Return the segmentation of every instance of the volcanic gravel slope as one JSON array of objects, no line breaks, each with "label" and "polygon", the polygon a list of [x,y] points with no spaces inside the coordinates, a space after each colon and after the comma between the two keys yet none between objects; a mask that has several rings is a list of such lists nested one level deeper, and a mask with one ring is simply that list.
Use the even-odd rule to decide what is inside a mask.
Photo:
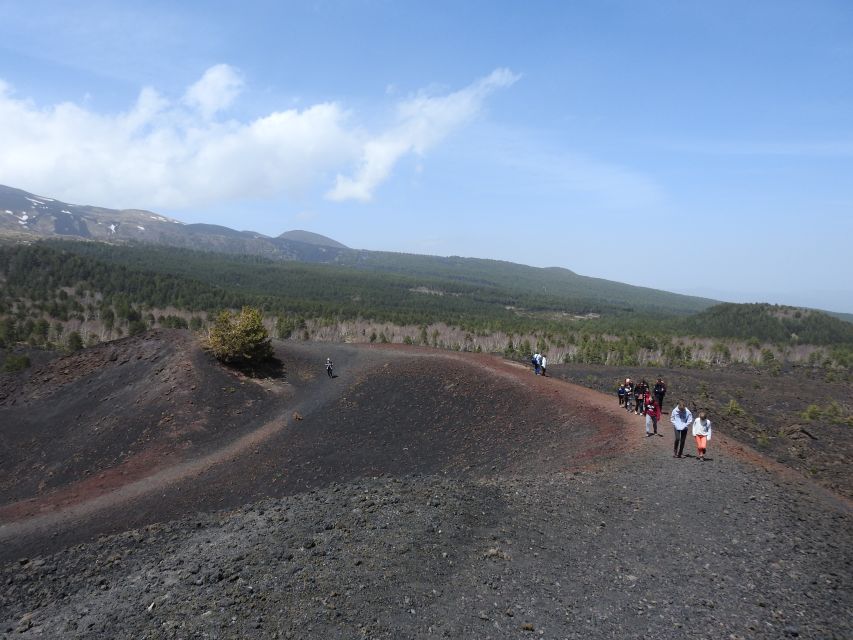
[{"label": "volcanic gravel slope", "polygon": [[765,455],[795,469],[833,491],[853,500],[853,441],[850,437],[850,424],[843,420],[833,420],[825,415],[811,421],[803,416],[810,404],[824,409],[834,405],[847,415],[853,414],[853,386],[844,374],[820,368],[790,367],[775,373],[746,365],[714,369],[639,367],[616,368],[611,366],[573,363],[550,366],[548,372],[555,377],[607,393],[615,399],[620,380],[628,376],[638,381],[644,378],[652,385],[660,374],[669,383],[663,410],[670,411],[678,399],[683,399],[694,412],[698,409],[708,410],[714,423],[722,425],[727,434],[759,450]]},{"label": "volcanic gravel slope", "polygon": [[[282,415],[246,446],[230,443],[227,457],[206,450],[209,463],[151,481],[154,497],[141,491],[124,500],[107,501],[89,516],[66,509],[32,527],[25,518],[0,526],[5,562],[0,571],[0,632],[9,637],[115,638],[461,638],[852,638],[851,563],[853,520],[848,502],[715,435],[707,462],[672,458],[670,436],[645,438],[640,418],[617,411],[611,398],[492,359],[415,350],[296,345],[278,349],[288,367],[289,394],[272,395],[265,401]],[[327,354],[337,361],[339,377],[331,381],[314,371]],[[28,545],[15,540],[15,532],[27,531]],[[111,530],[119,532],[88,541],[95,533]]]}]

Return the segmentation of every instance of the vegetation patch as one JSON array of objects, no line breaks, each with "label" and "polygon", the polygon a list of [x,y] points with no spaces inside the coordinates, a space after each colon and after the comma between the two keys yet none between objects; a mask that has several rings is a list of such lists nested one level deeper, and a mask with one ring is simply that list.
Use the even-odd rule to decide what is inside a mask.
[{"label": "vegetation patch", "polygon": [[266,330],[260,310],[245,306],[237,315],[227,310],[219,314],[210,330],[207,342],[207,346],[216,358],[224,363],[243,368],[254,370],[272,361],[274,357],[270,339]]},{"label": "vegetation patch", "polygon": [[31,363],[29,357],[25,355],[19,355],[11,354],[7,356],[3,365],[3,371],[8,373],[21,371],[30,367]]}]

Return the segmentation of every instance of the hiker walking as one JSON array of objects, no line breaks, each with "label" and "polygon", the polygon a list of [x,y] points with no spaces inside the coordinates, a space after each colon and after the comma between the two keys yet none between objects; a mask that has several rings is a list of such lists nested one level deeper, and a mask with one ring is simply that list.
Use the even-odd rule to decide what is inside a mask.
[{"label": "hiker walking", "polygon": [[534,372],[536,375],[540,375],[541,369],[541,353],[537,352],[533,354],[532,361],[534,368]]},{"label": "hiker walking", "polygon": [[711,421],[707,418],[707,414],[704,410],[699,412],[699,417],[693,423],[692,431],[695,438],[697,450],[697,459],[701,461],[705,461],[705,455],[707,448],[707,444],[710,440],[712,434]]},{"label": "hiker walking", "polygon": [[541,354],[540,359],[541,375],[544,376],[546,375],[546,371],[547,359],[545,354]]},{"label": "hiker walking", "polygon": [[623,381],[618,388],[617,394],[620,408],[625,405],[626,386]]},{"label": "hiker walking", "polygon": [[327,358],[325,365],[325,367],[328,377],[331,378],[333,377],[333,364],[330,358]]},{"label": "hiker walking", "polygon": [[664,434],[658,434],[658,422],[661,415],[661,411],[660,407],[655,400],[651,398],[649,394],[647,394],[647,400],[644,404],[645,421],[646,423],[645,427],[647,437],[658,435],[662,436]]},{"label": "hiker walking", "polygon": [[674,428],[674,434],[675,436],[673,457],[680,458],[682,457],[684,446],[686,439],[688,427],[692,425],[693,420],[693,416],[690,410],[686,408],[683,400],[679,400],[677,406],[671,411],[670,420]]},{"label": "hiker walking", "polygon": [[633,403],[634,385],[630,378],[627,378],[625,384],[625,407],[626,411],[631,412],[633,409]]},{"label": "hiker walking", "polygon": [[659,377],[653,389],[654,396],[658,403],[661,408],[664,406],[664,397],[666,393],[666,385],[662,378],[663,377]]},{"label": "hiker walking", "polygon": [[644,378],[636,387],[634,391],[635,395],[635,414],[642,415],[645,411],[644,402],[646,393],[648,392],[648,385]]}]

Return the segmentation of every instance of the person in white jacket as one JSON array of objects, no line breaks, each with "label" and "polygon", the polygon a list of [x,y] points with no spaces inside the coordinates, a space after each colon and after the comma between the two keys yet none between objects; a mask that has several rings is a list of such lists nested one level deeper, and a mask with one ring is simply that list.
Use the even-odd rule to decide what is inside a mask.
[{"label": "person in white jacket", "polygon": [[674,432],[675,436],[673,457],[682,458],[687,435],[688,427],[692,425],[693,419],[691,411],[686,408],[683,400],[679,400],[677,405],[672,411],[670,415],[670,420],[674,428]]},{"label": "person in white jacket", "polygon": [[705,456],[707,445],[711,438],[712,432],[711,421],[708,419],[705,411],[699,411],[699,417],[693,423],[692,431],[695,438],[697,450],[697,459],[701,461],[705,461]]}]

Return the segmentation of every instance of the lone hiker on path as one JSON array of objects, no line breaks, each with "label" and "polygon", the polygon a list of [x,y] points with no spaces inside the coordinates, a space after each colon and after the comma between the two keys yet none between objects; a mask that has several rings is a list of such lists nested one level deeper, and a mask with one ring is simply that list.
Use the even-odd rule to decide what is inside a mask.
[{"label": "lone hiker on path", "polygon": [[711,438],[712,433],[711,422],[707,417],[706,411],[699,411],[699,417],[693,423],[693,427],[692,431],[696,441],[697,453],[697,459],[701,461],[705,461],[705,456],[707,445]]},{"label": "lone hiker on path", "polygon": [[670,420],[674,428],[675,437],[673,457],[682,458],[684,446],[686,439],[688,427],[692,424],[693,418],[691,411],[685,407],[684,400],[680,400],[671,413]]},{"label": "lone hiker on path", "polygon": [[330,378],[334,377],[333,374],[333,364],[330,358],[327,358],[325,365],[328,377]]}]

